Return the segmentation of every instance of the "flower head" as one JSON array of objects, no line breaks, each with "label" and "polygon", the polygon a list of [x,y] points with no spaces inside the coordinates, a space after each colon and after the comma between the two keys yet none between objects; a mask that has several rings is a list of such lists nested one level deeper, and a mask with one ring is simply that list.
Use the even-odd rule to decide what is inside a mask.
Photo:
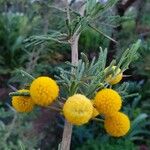
[{"label": "flower head", "polygon": [[30,87],[30,93],[32,98],[35,103],[36,104],[42,106],[46,106],[51,104],[57,97],[59,93],[59,88],[56,82],[52,79],[48,77],[39,77],[33,81]]},{"label": "flower head", "polygon": [[[31,97],[27,96],[13,96],[12,101],[12,105],[15,109],[16,111],[21,112],[31,112],[33,110],[34,104],[33,99],[32,101]],[[25,92],[29,92],[29,90],[28,90],[22,89],[24,90],[20,90],[17,92],[21,93]]]},{"label": "flower head", "polygon": [[95,97],[94,102],[95,105],[97,110],[100,111],[98,112],[105,115],[110,114],[111,114],[120,110],[122,103],[121,97],[120,96],[115,90],[109,89],[105,88],[107,89],[104,89],[98,92]]},{"label": "flower head", "polygon": [[112,136],[117,137],[123,136],[129,131],[130,127],[130,121],[128,117],[129,116],[127,116],[124,114],[120,112],[116,112],[118,113],[115,113],[109,116],[106,116],[104,123],[104,126],[106,130],[106,132]]},{"label": "flower head", "polygon": [[[109,84],[113,85],[119,83],[122,79],[123,75],[120,68],[118,68],[114,76],[111,74],[106,78],[106,80]],[[113,66],[112,68],[113,72],[117,66]],[[105,70],[107,73],[108,68],[106,68]]]},{"label": "flower head", "polygon": [[75,125],[81,125],[87,123],[91,118],[93,111],[93,107],[91,101],[83,95],[79,94],[76,94],[68,98],[65,104],[64,105],[63,110],[65,118],[69,121],[67,122],[69,122]]}]

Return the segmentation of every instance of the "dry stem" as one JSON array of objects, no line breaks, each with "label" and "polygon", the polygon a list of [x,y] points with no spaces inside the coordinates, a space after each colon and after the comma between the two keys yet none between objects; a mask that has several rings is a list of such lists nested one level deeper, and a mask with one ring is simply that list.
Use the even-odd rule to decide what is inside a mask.
[{"label": "dry stem", "polygon": [[[71,123],[67,122],[67,120],[65,120],[65,122],[63,134],[62,141],[60,149],[63,150],[70,150],[71,141],[72,133],[72,129],[73,127]],[[71,61],[73,65],[77,65],[78,61],[78,42],[80,34],[79,32],[78,34],[78,32],[80,28],[80,26],[71,38],[70,40],[71,48]],[[66,0],[67,13],[67,17],[70,22],[70,18],[69,9],[68,0]],[[82,8],[81,6],[80,13],[83,17],[85,6],[85,4]]]}]

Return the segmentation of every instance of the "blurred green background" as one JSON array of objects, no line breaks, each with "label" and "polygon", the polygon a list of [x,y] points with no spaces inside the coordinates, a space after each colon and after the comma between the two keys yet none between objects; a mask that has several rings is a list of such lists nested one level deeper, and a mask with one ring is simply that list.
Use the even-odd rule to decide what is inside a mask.
[{"label": "blurred green background", "polygon": [[[66,44],[60,44],[54,41],[50,41],[37,45],[29,45],[24,41],[32,35],[49,34],[58,31],[65,32],[65,15],[62,11],[65,2],[57,0],[10,0],[0,0],[0,150],[18,150],[22,149],[33,150],[56,150],[61,140],[64,119],[60,117],[57,113],[45,109],[37,108],[32,113],[26,114],[17,114],[12,110],[10,97],[8,96],[9,92],[19,88],[24,88],[23,84],[29,82],[26,78],[21,76],[19,70],[22,69],[34,76],[47,75],[54,77],[54,75],[60,75],[57,68],[60,67],[67,68],[65,62],[71,59],[70,52],[71,54],[70,47]],[[99,54],[99,47],[108,48],[108,63],[112,58],[120,56],[125,49],[138,39],[141,39],[142,43],[139,52],[139,57],[124,74],[129,75],[123,79],[128,85],[128,93],[139,92],[138,96],[126,99],[124,112],[128,114],[133,121],[133,132],[122,138],[116,139],[109,136],[104,133],[102,125],[96,124],[92,122],[90,124],[80,127],[74,127],[71,149],[84,150],[149,150],[150,148],[150,14],[150,0],[121,0],[110,10],[102,15],[103,17],[96,19],[96,27],[102,29],[105,33],[119,42],[116,44],[90,28],[86,28],[82,33],[79,40],[79,52],[84,52],[91,59]],[[78,5],[78,2],[72,1],[73,5]],[[111,19],[111,15],[116,16],[115,20]],[[108,20],[107,16],[110,16]]]}]

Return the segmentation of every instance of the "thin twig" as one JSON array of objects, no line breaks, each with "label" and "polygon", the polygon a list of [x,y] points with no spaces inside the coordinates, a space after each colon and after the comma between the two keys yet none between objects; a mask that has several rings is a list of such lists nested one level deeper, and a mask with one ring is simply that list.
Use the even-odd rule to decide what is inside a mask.
[{"label": "thin twig", "polygon": [[58,100],[55,102],[59,103],[57,104],[62,107],[64,104],[64,103]]},{"label": "thin twig", "polygon": [[49,109],[59,112],[63,111],[59,108],[57,108],[53,106],[49,106],[46,108],[51,108]]},{"label": "thin twig", "polygon": [[101,34],[107,38],[115,43],[119,43],[118,42],[109,36],[104,33],[100,30],[99,30],[95,27],[90,24],[87,25],[97,32]]},{"label": "thin twig", "polygon": [[96,118],[92,118],[92,120],[99,122],[104,122],[104,120],[102,119]]},{"label": "thin twig", "polygon": [[66,13],[66,10],[64,10],[58,7],[54,6],[48,5],[49,8],[55,9],[62,12]]},{"label": "thin twig", "polygon": [[28,92],[13,92],[9,93],[9,96],[30,96],[30,93]]},{"label": "thin twig", "polygon": [[71,19],[70,16],[70,12],[68,0],[65,0],[66,6],[66,10],[67,18],[70,25],[71,20],[69,19]]},{"label": "thin twig", "polygon": [[23,70],[17,70],[21,72],[22,76],[26,76],[33,80],[35,79],[33,76]]},{"label": "thin twig", "polygon": [[134,97],[139,96],[139,93],[135,93],[131,94],[130,94],[122,97],[125,98]]}]

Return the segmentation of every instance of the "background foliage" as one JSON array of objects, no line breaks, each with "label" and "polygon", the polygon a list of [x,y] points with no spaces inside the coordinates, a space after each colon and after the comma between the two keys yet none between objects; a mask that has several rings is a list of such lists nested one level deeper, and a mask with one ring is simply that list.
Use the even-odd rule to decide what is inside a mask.
[{"label": "background foliage", "polygon": [[[49,148],[53,149],[57,149],[57,145],[61,140],[63,125],[63,119],[56,113],[38,108],[32,113],[24,115],[17,114],[11,107],[11,101],[7,94],[11,91],[16,90],[15,88],[23,88],[23,83],[29,83],[30,81],[17,69],[22,69],[36,77],[39,75],[49,75],[54,76],[59,75],[58,67],[69,69],[65,62],[70,60],[70,49],[68,45],[64,43],[60,44],[56,41],[47,40],[48,42],[31,44],[26,41],[29,37],[41,35],[53,34],[53,35],[65,32],[67,31],[66,25],[66,20],[63,1],[54,0],[34,1],[29,0],[25,1],[21,0],[14,0],[10,1],[0,0],[0,98],[1,102],[0,109],[0,149],[4,150],[27,149],[36,149],[40,148],[44,150]],[[102,129],[102,125],[96,124],[91,121],[91,123],[82,127],[74,127],[74,130],[72,142],[72,149],[82,150],[87,149],[100,150],[111,149],[119,150],[121,149],[134,150],[144,148],[148,150],[150,146],[149,140],[147,140],[150,136],[150,117],[149,119],[150,111],[150,85],[150,67],[149,63],[150,59],[150,4],[149,0],[127,0],[125,3],[124,0],[119,0],[114,7],[108,10],[100,16],[96,16],[96,20],[93,24],[101,31],[108,35],[117,41],[117,44],[108,39],[104,35],[100,34],[88,26],[83,31],[79,40],[79,51],[85,53],[91,61],[94,56],[97,58],[99,53],[99,47],[108,48],[108,60],[107,65],[115,57],[119,58],[123,51],[125,49],[139,38],[143,41],[139,51],[139,59],[133,63],[125,73],[129,77],[124,77],[125,83],[121,83],[119,87],[115,86],[118,91],[123,89],[129,95],[124,102],[125,107],[123,111],[128,114],[132,121],[132,128],[128,135],[123,138],[118,139],[112,138],[107,135],[104,136]],[[72,6],[74,10],[81,3],[73,3]]]}]

